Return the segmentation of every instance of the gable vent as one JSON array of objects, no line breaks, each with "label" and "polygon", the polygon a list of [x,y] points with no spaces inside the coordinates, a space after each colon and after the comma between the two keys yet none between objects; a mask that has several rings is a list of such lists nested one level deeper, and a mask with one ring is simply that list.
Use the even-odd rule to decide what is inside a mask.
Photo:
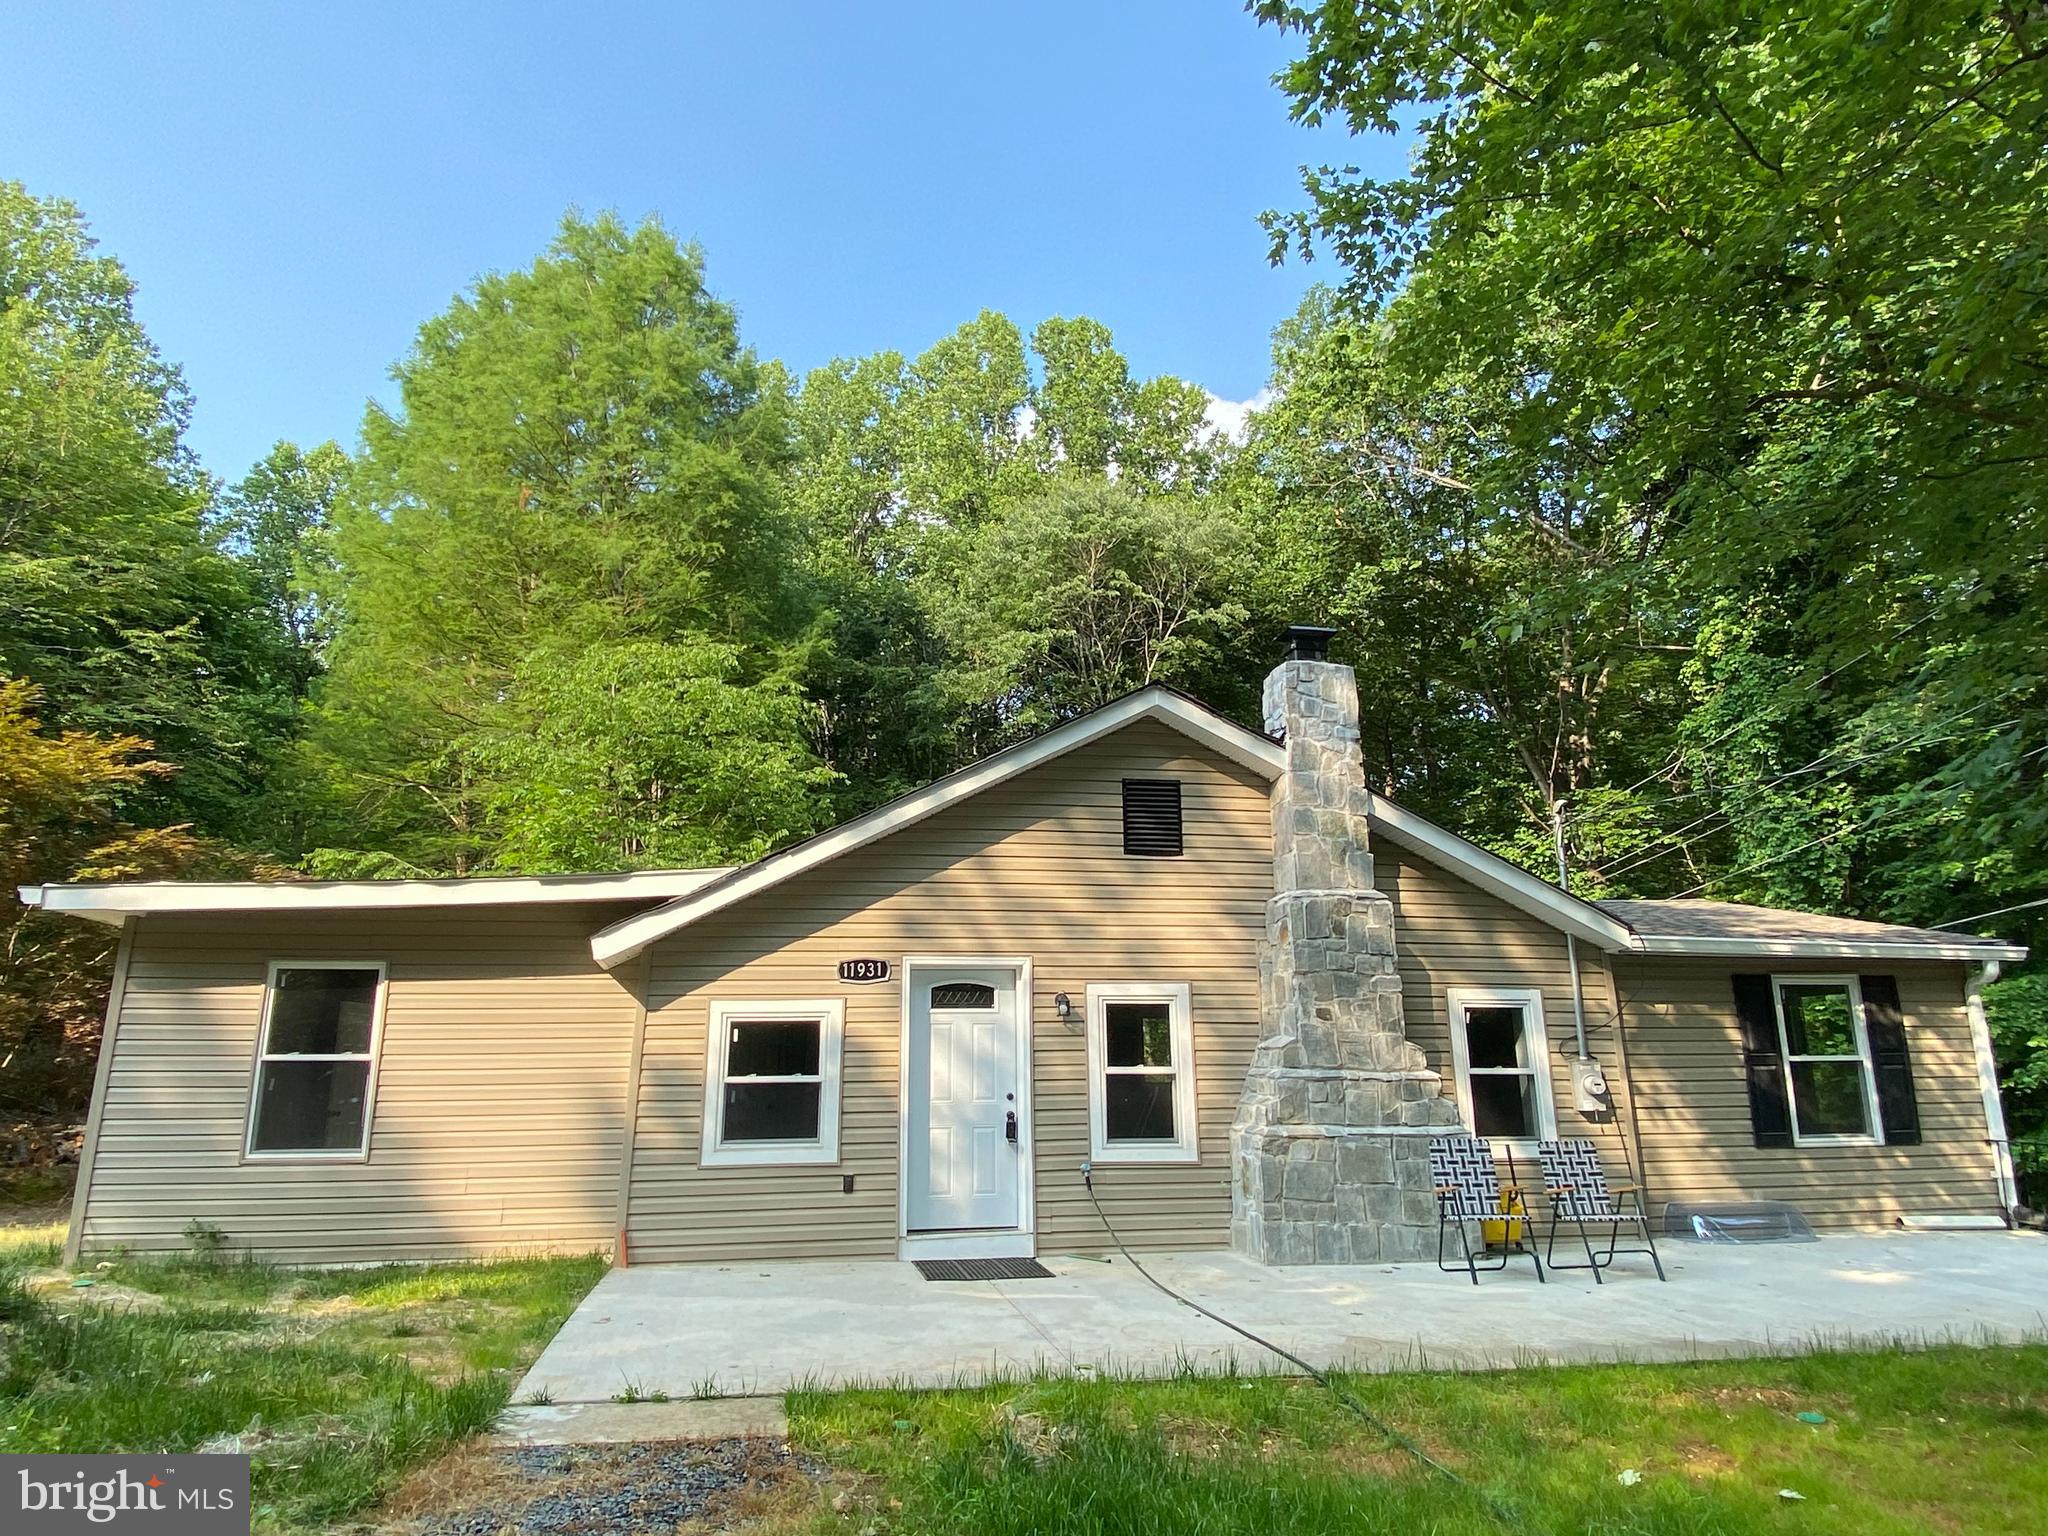
[{"label": "gable vent", "polygon": [[1181,784],[1179,780],[1125,779],[1122,783],[1123,807],[1123,851],[1130,855],[1163,857],[1183,855],[1183,830]]}]

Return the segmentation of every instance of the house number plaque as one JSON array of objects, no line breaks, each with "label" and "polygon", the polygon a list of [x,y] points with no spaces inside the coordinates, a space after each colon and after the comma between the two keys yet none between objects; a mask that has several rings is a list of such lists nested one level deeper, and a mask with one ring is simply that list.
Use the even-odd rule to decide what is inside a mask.
[{"label": "house number plaque", "polygon": [[838,963],[838,977],[840,981],[850,983],[884,983],[890,978],[891,966],[889,960],[876,958],[856,958],[843,960]]}]

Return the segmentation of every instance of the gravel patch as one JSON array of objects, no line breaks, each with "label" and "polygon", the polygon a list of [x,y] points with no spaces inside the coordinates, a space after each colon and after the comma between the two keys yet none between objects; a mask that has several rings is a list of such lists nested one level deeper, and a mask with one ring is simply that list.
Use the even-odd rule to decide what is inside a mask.
[{"label": "gravel patch", "polygon": [[827,1469],[778,1442],[758,1439],[612,1445],[507,1447],[490,1454],[507,1475],[487,1499],[463,1508],[427,1515],[410,1523],[419,1536],[495,1536],[508,1531],[527,1536],[610,1536],[617,1531],[667,1532],[716,1512],[749,1490],[765,1491],[798,1478],[821,1478]]}]

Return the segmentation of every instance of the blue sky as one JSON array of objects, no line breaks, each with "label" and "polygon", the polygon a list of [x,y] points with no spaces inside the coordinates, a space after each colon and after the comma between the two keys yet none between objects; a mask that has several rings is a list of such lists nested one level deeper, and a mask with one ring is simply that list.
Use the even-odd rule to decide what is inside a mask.
[{"label": "blue sky", "polygon": [[1176,372],[1233,401],[1264,383],[1270,333],[1318,270],[1268,267],[1259,211],[1297,204],[1299,164],[1332,159],[1391,166],[1400,147],[1297,128],[1270,79],[1290,45],[1226,0],[1077,4],[754,4],[182,6],[151,5],[69,4],[13,13],[8,90],[0,94],[0,174],[75,200],[138,282],[140,315],[167,356],[183,366],[197,401],[191,440],[210,470],[236,477],[278,437],[354,442],[366,397],[380,393],[417,327],[481,271],[529,263],[568,206],[651,214],[706,247],[712,287],[738,306],[746,339],[798,369],[891,346],[914,352],[987,306],[1030,326],[1048,314],[1088,313],[1110,325],[1140,373]]}]

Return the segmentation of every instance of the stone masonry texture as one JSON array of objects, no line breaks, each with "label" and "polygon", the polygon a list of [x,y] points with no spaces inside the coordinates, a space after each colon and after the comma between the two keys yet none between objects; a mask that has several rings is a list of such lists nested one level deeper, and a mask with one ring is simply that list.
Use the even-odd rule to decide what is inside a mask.
[{"label": "stone masonry texture", "polygon": [[1261,951],[1262,1038],[1248,1070],[1233,1128],[1233,1248],[1273,1264],[1390,1262],[1433,1257],[1438,1225],[1426,1151],[1430,1137],[1456,1131],[1459,1111],[1421,1051],[1406,1039],[1391,902],[1375,888],[1354,673],[1329,662],[1287,661],[1266,678],[1264,701],[1267,730],[1283,736],[1287,766],[1272,795],[1275,881]]}]

